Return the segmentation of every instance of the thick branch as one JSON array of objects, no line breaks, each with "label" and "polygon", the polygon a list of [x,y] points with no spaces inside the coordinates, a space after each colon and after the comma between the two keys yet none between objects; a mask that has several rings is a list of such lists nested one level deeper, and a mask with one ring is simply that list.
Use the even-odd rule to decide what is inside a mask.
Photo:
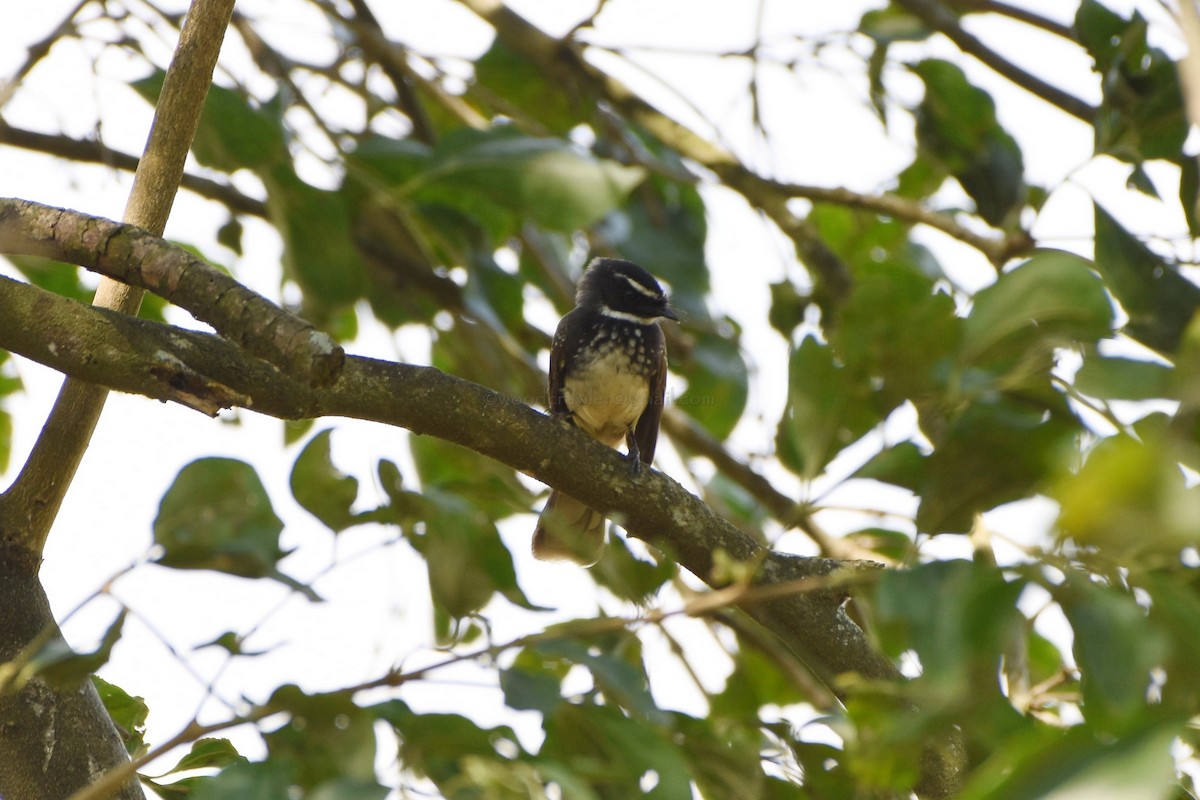
[{"label": "thick branch", "polygon": [[[311,387],[286,376],[219,337],[92,308],[24,283],[0,278],[0,347],[88,381],[103,381],[107,387],[166,400],[182,400],[187,406],[236,404],[283,419],[338,416],[377,421],[455,442],[542,480],[620,518],[629,532],[673,554],[682,565],[715,586],[714,553],[722,551],[737,562],[763,562],[763,579],[775,582],[828,574],[840,568],[855,569],[855,562],[783,556],[769,553],[668,477],[648,470],[632,481],[624,458],[569,426],[553,421],[521,402],[434,369],[348,356],[341,379],[331,387]],[[848,670],[875,678],[896,677],[892,664],[871,650],[862,635],[840,610],[841,593],[819,592],[747,608],[806,654],[815,668],[828,678]]]},{"label": "thick branch", "polygon": [[251,354],[265,359],[301,380],[328,385],[336,376],[345,355],[341,347],[307,321],[284,310],[201,259],[137,227],[22,200],[0,198],[0,253],[35,255],[79,265],[127,285],[148,290],[185,309]]},{"label": "thick branch", "polygon": [[[144,154],[138,165],[124,220],[159,235],[163,233],[197,125],[233,6],[233,0],[193,0],[166,76]],[[32,553],[39,554],[93,433],[104,404],[106,391],[99,386],[66,380],[30,455],[14,483],[0,498],[0,514],[13,525],[4,530],[2,535],[21,541]],[[137,313],[143,291],[112,280],[101,280],[94,304],[126,313]]]},{"label": "thick branch", "polygon": [[1097,110],[1084,101],[1046,82],[1004,58],[962,27],[956,14],[938,0],[898,0],[899,4],[918,17],[931,27],[945,35],[962,51],[972,56],[1008,80],[1073,116],[1089,124],[1094,121]]}]

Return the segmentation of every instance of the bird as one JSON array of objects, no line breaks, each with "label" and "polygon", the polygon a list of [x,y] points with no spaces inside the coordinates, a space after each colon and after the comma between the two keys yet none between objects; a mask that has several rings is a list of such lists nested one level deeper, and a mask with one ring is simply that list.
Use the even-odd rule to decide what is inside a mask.
[{"label": "bird", "polygon": [[[561,319],[552,342],[548,383],[547,407],[552,417],[567,419],[596,440],[616,449],[624,439],[632,475],[653,462],[665,395],[668,361],[660,320],[680,320],[662,287],[648,271],[628,260],[600,257],[592,259],[578,281],[574,308]],[[598,561],[605,547],[604,515],[556,489],[551,492],[534,533],[531,550],[538,560],[569,560],[588,567]]]}]

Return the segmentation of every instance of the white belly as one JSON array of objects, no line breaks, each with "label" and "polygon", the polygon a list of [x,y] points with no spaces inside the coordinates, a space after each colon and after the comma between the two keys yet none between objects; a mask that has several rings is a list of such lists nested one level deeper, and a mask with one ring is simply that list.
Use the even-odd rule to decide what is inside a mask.
[{"label": "white belly", "polygon": [[624,371],[617,371],[615,362],[625,363],[625,356],[614,354],[575,372],[564,380],[563,397],[577,424],[591,436],[612,447],[619,445],[629,428],[635,425],[647,405],[649,394],[649,382],[646,376]]}]

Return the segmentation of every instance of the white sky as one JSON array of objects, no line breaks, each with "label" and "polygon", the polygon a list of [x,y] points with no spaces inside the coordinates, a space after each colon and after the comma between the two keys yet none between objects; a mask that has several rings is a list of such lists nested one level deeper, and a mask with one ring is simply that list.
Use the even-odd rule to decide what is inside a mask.
[{"label": "white sky", "polygon": [[[275,685],[292,680],[309,689],[332,689],[376,676],[401,658],[415,666],[431,637],[422,565],[405,544],[379,548],[395,532],[360,528],[344,533],[338,542],[292,502],[286,483],[296,449],[280,453],[281,423],[244,412],[218,423],[180,407],[114,394],[49,542],[43,576],[56,613],[64,615],[125,565],[145,556],[158,500],[180,467],[199,455],[228,455],[255,464],[286,527],[283,546],[299,550],[282,564],[286,572],[305,580],[336,560],[340,564],[316,584],[329,603],[310,605],[276,584],[142,566],[120,580],[114,592],[175,646],[207,682],[224,661],[215,651],[189,653],[191,647],[268,617],[248,648],[279,647],[262,659],[235,661],[217,684],[220,695],[260,698]],[[853,58],[834,44],[818,59],[802,53],[800,75],[770,66],[760,76],[771,150],[756,139],[750,124],[745,64],[680,53],[635,51],[643,72],[606,55],[596,61],[702,132],[713,121],[729,146],[756,168],[790,181],[875,191],[911,157],[911,132],[903,121],[885,134],[863,103],[866,87]],[[969,78],[994,92],[1001,120],[1021,143],[1030,180],[1053,187],[1072,176],[1052,197],[1032,230],[1043,242],[1090,254],[1092,194],[1141,231],[1177,237],[1187,226],[1165,206],[1124,189],[1124,171],[1110,163],[1089,163],[1092,132],[966,59]],[[707,190],[714,304],[744,325],[744,345],[753,369],[751,406],[733,441],[745,453],[767,455],[780,409],[785,387],[786,343],[767,327],[768,283],[801,273],[789,265],[788,246],[733,194]],[[110,49],[91,67],[98,48],[60,44],[3,111],[11,124],[86,138],[99,114],[105,142],[122,151],[140,152],[151,111],[122,84],[141,69]],[[754,40],[754,4],[698,0],[611,0],[592,42],[714,52],[744,48]],[[144,625],[132,618],[104,676],[150,702],[150,741],[169,737],[189,720],[205,691]],[[131,176],[98,168],[63,169],[58,161],[0,146],[0,193],[120,218]],[[511,520],[502,530],[531,601],[560,609],[556,615],[530,614],[499,601],[491,608],[497,642],[541,627],[556,619],[595,613],[597,598],[571,566],[540,564],[527,555],[532,516]],[[182,191],[166,233],[237,269],[238,277],[267,296],[278,296],[279,243],[265,224],[246,219],[246,254],[239,259],[212,241],[224,212]],[[449,0],[372,4],[391,34],[423,52],[472,56],[488,45],[489,30]],[[1092,102],[1098,94],[1085,59],[1047,37],[1001,25],[975,28],[1003,54]],[[520,718],[519,731],[532,744],[538,735],[537,716],[506,710],[484,671],[466,668],[445,674],[466,684],[405,689],[401,696],[419,709],[464,710],[485,725]],[[405,448],[403,431],[338,419],[316,425],[336,425],[334,461],[363,482],[360,500],[367,507],[381,499],[370,478],[379,457],[398,458]],[[766,1],[768,38],[782,50],[790,33],[851,29],[864,8],[861,4]],[[18,425],[9,482],[30,446],[60,384],[57,374],[21,359],[17,366],[28,391],[8,403]],[[28,46],[57,24],[74,0],[47,0],[9,15],[0,31],[0,78],[12,73]],[[316,61],[328,47],[323,22],[313,14],[279,16],[276,2],[242,0],[241,13],[275,19],[271,41],[302,49]],[[874,445],[906,436],[913,421],[902,414],[879,436],[839,458],[826,478],[805,489],[777,468],[767,468],[785,492],[821,494],[865,459]],[[989,283],[994,273],[975,253],[937,233],[922,232],[953,279],[971,290]],[[1044,531],[1054,515],[1049,502],[1034,502],[989,513],[988,525],[1022,542]],[[657,662],[652,689],[662,705],[697,712],[699,696],[651,636]],[[552,32],[561,33],[593,9],[588,1],[526,0],[511,5]],[[396,339],[377,326],[366,325],[354,353],[410,360],[425,359],[420,336]],[[69,639],[85,648],[116,614],[112,602],[91,602],[65,626]],[[680,622],[677,633],[711,670],[703,676],[710,689],[720,687],[725,666],[699,625]],[[913,510],[897,492],[845,488],[831,493],[829,503]],[[1030,2],[1040,13],[1068,21],[1077,1]],[[864,526],[863,516],[831,513],[820,520],[833,531]],[[944,40],[896,51],[959,58]],[[919,83],[898,72],[891,85],[911,100],[919,99]],[[241,70],[240,44],[230,35],[222,62]],[[687,475],[672,453],[657,465],[681,480]],[[1154,169],[1165,197],[1175,192],[1171,170]],[[796,534],[783,537],[782,547],[808,553],[809,544]],[[237,746],[257,752],[255,735],[235,735]],[[1164,16],[1155,2],[1136,5],[1153,20]],[[702,119],[665,87],[684,90]],[[966,543],[956,536],[940,546],[959,553]],[[210,704],[206,718],[220,719],[228,713]],[[257,192],[254,180],[238,177],[247,192]],[[321,179],[313,158],[309,180]],[[162,43],[162,64],[174,43]],[[611,613],[630,611],[605,601]]]}]

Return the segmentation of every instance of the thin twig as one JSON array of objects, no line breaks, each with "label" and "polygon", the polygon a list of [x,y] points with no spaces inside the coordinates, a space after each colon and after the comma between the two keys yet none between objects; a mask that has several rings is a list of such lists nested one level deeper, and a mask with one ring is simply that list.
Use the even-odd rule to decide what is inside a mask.
[{"label": "thin twig", "polygon": [[1080,120],[1092,124],[1096,114],[1096,109],[1084,101],[1050,84],[1025,70],[997,53],[961,26],[957,15],[938,0],[898,0],[899,4],[950,39],[959,48],[1010,81]]}]

